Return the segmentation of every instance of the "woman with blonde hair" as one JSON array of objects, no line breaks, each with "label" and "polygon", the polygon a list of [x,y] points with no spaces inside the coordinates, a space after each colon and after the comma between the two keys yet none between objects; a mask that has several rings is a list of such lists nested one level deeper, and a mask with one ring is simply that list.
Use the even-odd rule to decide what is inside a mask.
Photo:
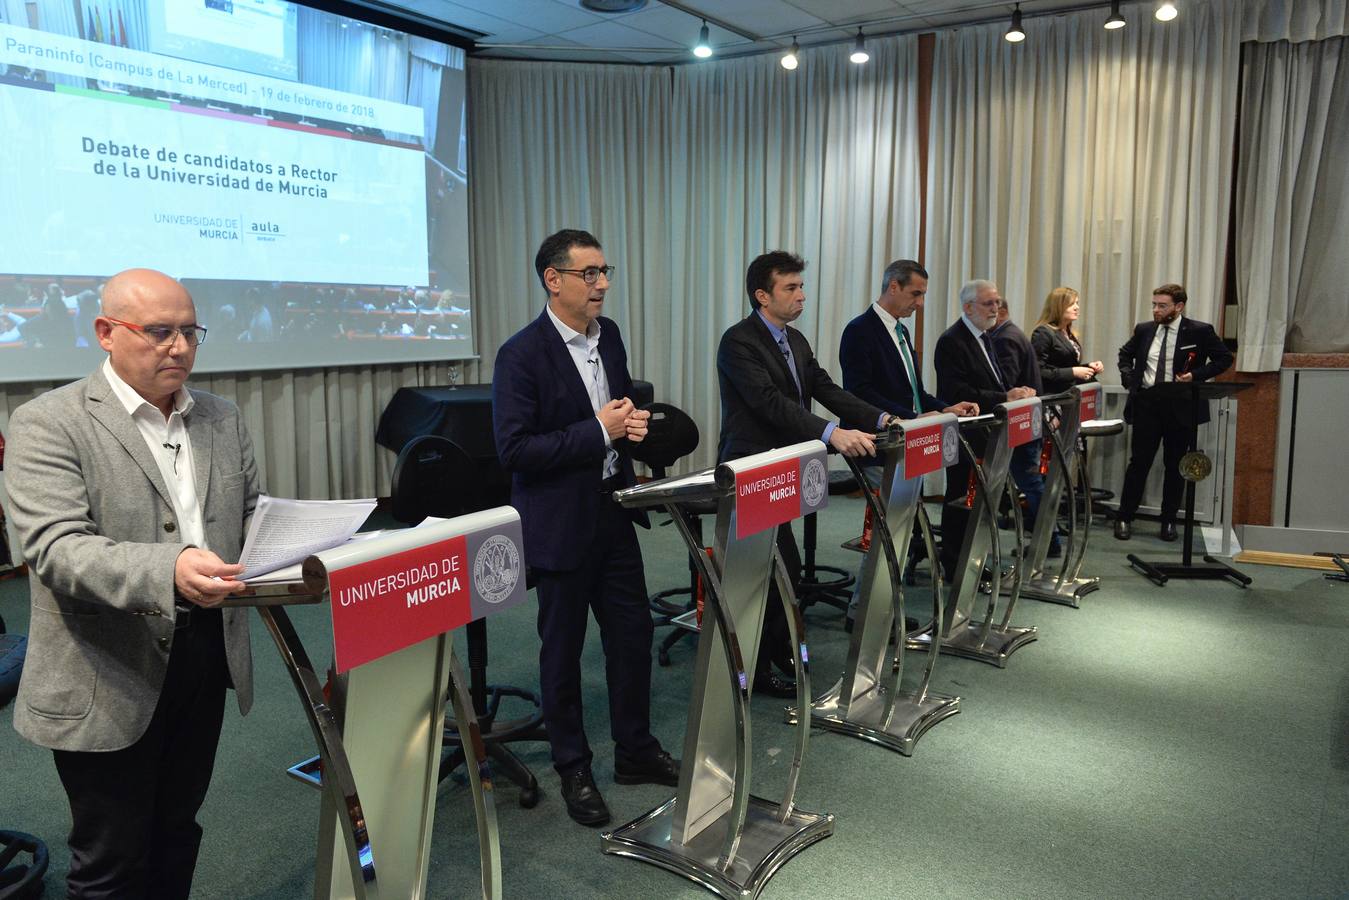
[{"label": "woman with blonde hair", "polygon": [[1030,339],[1039,363],[1044,395],[1060,393],[1077,383],[1092,381],[1104,368],[1099,360],[1083,364],[1083,352],[1081,342],[1074,330],[1074,325],[1080,314],[1080,302],[1078,292],[1069,287],[1057,287],[1048,294],[1041,314]]}]

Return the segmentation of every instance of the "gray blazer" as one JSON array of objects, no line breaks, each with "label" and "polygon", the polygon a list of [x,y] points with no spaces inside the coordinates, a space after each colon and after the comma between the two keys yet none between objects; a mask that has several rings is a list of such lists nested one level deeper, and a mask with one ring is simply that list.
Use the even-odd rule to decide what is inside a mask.
[{"label": "gray blazer", "polygon": [[[160,694],[174,635],[174,567],[183,545],[166,486],[141,434],[99,369],[87,378],[46,393],[18,408],[11,416],[6,457],[9,508],[30,573],[32,612],[27,657],[16,703],[14,728],[39,746],[68,751],[110,751],[128,747],[144,734]],[[195,404],[186,419],[207,543],[225,562],[237,561],[259,486],[250,440],[236,405],[214,395],[192,390]],[[242,714],[252,705],[252,678],[247,609],[226,609],[223,616],[228,668]]]}]

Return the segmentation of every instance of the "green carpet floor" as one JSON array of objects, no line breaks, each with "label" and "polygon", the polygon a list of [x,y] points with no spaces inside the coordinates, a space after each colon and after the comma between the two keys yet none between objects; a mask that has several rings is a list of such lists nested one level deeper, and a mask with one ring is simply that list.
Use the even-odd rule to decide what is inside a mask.
[{"label": "green carpet floor", "polygon": [[[1016,653],[1006,669],[943,656],[934,687],[963,697],[961,713],[924,735],[911,759],[845,736],[814,731],[798,794],[801,808],[835,814],[836,833],[788,862],[770,882],[764,897],[1270,897],[1315,898],[1349,896],[1349,589],[1304,570],[1250,566],[1255,583],[1246,591],[1226,583],[1176,582],[1159,589],[1126,567],[1125,552],[1167,557],[1178,551],[1156,540],[1154,527],[1140,522],[1139,537],[1122,545],[1098,524],[1085,568],[1103,581],[1078,610],[1025,600],[1013,623],[1038,625],[1041,639]],[[202,819],[206,832],[194,897],[294,900],[311,896],[319,794],[284,775],[285,767],[313,753],[312,739],[269,637],[257,622],[254,631],[258,702],[249,718],[228,711],[214,782]],[[536,809],[520,809],[514,787],[500,782],[497,792],[507,898],[695,898],[709,895],[692,883],[645,863],[600,854],[598,833],[569,821],[544,745],[516,745],[541,779],[544,797]],[[53,853],[47,896],[63,896],[68,812],[49,754],[17,738],[9,709],[0,714],[0,824],[45,838]],[[429,897],[475,896],[478,876],[473,814],[466,786],[447,782],[439,794]],[[670,788],[614,786],[600,643],[593,627],[586,651],[587,728],[596,752],[595,774],[619,824],[670,797]],[[492,621],[492,680],[536,688],[538,640],[529,603]],[[754,790],[767,798],[780,794],[794,736],[776,700],[753,700]],[[694,647],[686,640],[653,676],[653,729],[668,749],[680,752]],[[815,691],[831,685],[843,665],[847,642],[839,612],[818,604],[807,613]],[[838,497],[820,518],[820,562],[853,568],[860,558],[837,547],[858,531],[862,501]],[[686,581],[684,553],[672,528],[642,533],[650,588]],[[292,616],[316,662],[328,657],[326,608],[303,608]],[[0,583],[0,611],[13,631],[25,631],[28,615],[26,582]]]}]

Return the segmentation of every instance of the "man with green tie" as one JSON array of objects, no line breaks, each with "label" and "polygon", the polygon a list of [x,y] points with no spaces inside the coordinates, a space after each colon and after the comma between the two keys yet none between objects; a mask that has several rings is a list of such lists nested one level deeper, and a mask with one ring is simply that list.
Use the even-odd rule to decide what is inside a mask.
[{"label": "man with green tie", "polygon": [[[978,415],[978,405],[970,401],[950,404],[926,391],[922,383],[921,363],[904,320],[922,308],[929,278],[926,271],[917,261],[901,259],[890,263],[883,272],[880,294],[870,307],[846,326],[841,337],[840,356],[844,388],[856,396],[903,419],[912,419],[926,412],[947,412],[962,416]],[[879,469],[875,469],[875,480],[879,483]]]},{"label": "man with green tie", "polygon": [[[926,391],[922,382],[921,363],[904,320],[922,308],[928,285],[928,272],[915,260],[901,259],[890,263],[883,271],[880,294],[870,307],[846,326],[841,336],[840,357],[844,388],[856,396],[902,419],[911,419],[930,412],[947,412],[962,416],[978,415],[978,405],[970,401],[950,404]],[[863,471],[871,487],[879,489],[881,476],[880,460],[874,457],[864,464]],[[853,616],[857,600],[854,596],[849,613],[849,621]]]}]

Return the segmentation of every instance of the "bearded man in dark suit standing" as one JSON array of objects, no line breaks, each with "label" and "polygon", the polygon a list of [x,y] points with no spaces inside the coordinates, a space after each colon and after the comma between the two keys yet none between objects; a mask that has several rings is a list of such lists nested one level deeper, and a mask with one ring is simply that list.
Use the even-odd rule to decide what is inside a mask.
[{"label": "bearded man in dark suit standing", "polygon": [[1176,519],[1183,493],[1183,483],[1178,467],[1196,427],[1209,419],[1207,403],[1201,404],[1197,418],[1189,399],[1163,396],[1156,388],[1169,382],[1208,381],[1232,366],[1233,355],[1209,324],[1183,316],[1188,296],[1182,285],[1170,283],[1157,287],[1152,296],[1152,321],[1137,324],[1130,339],[1119,349],[1118,360],[1123,385],[1130,390],[1123,418],[1132,425],[1130,462],[1127,467],[1114,530],[1115,538],[1128,541],[1132,534],[1132,526],[1159,444],[1163,448],[1164,474],[1160,537],[1167,542],[1177,539]]}]

